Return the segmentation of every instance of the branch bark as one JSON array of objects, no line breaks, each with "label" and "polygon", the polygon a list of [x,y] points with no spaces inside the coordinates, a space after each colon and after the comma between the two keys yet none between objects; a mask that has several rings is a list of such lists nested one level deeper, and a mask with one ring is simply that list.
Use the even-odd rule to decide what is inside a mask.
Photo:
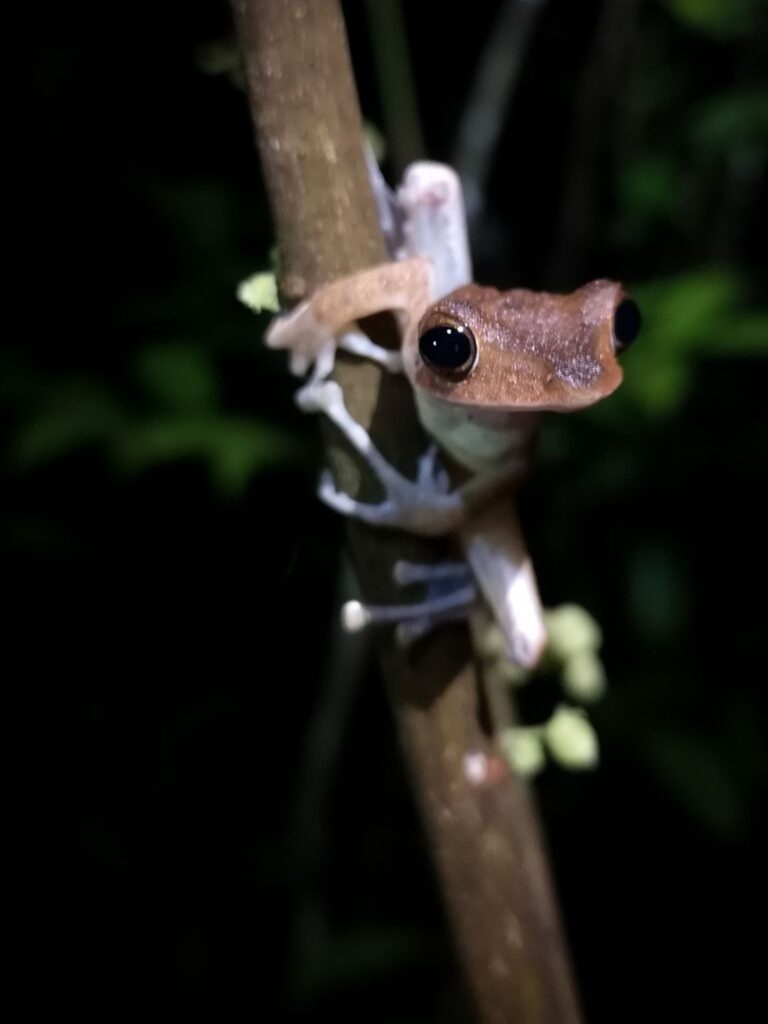
[{"label": "branch bark", "polygon": [[[580,1018],[538,825],[527,786],[507,773],[482,786],[471,782],[464,769],[467,752],[496,756],[480,721],[477,681],[466,629],[458,626],[439,630],[408,657],[396,649],[389,634],[381,633],[382,664],[416,795],[426,827],[463,964],[482,1024],[578,1024]],[[256,132],[281,253],[281,290],[288,301],[297,301],[321,284],[387,258],[365,169],[360,118],[339,0],[233,0]],[[370,363],[340,359],[337,372],[350,412],[367,428],[389,459],[409,473],[425,443],[403,378],[384,376]],[[352,524],[348,533],[365,599],[378,603],[395,600],[390,568],[398,556],[427,561],[435,549],[401,536]],[[374,494],[375,488],[333,432],[325,428],[329,460],[340,486],[354,494]]]}]

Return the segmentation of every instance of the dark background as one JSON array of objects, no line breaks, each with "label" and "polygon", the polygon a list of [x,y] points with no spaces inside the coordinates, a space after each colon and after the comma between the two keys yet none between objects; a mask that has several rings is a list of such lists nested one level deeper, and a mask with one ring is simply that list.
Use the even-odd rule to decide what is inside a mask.
[{"label": "dark background", "polygon": [[[6,597],[7,683],[12,732],[22,737],[8,780],[22,810],[23,875],[16,878],[32,971],[25,998],[45,997],[83,1018],[116,1019],[129,1010],[222,1020],[468,1022],[453,955],[379,679],[366,646],[334,647],[342,527],[312,496],[320,458],[315,426],[295,413],[284,360],[259,344],[264,325],[233,299],[237,281],[270,263],[271,231],[244,95],[239,91],[226,3],[137,2],[127,7],[36,5],[10,26],[6,46],[14,62],[6,201],[12,275],[0,374],[5,498],[0,525]],[[754,0],[613,0],[613,4],[549,0],[525,48],[521,76],[503,120],[476,241],[478,278],[487,283],[568,289],[599,275],[623,279],[645,311],[645,333],[625,359],[626,385],[604,407],[547,423],[522,509],[546,604],[577,600],[601,621],[610,691],[592,713],[603,752],[599,772],[578,775],[550,766],[537,783],[589,1021],[750,1020],[764,993],[764,848],[759,843],[767,720],[764,586],[765,474],[768,449],[765,170],[768,126],[764,3]],[[470,5],[406,4],[407,48],[429,157],[451,160],[466,98],[502,4],[477,0]],[[377,81],[367,4],[345,4],[365,118],[382,129],[382,96],[404,72],[394,59]],[[328,720],[336,737],[329,751],[320,743]]]}]

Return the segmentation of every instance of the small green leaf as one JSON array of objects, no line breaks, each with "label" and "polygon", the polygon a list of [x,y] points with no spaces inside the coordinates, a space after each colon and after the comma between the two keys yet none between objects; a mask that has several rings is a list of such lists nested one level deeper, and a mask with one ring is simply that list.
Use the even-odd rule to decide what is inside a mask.
[{"label": "small green leaf", "polygon": [[135,372],[145,389],[161,409],[186,413],[212,410],[217,405],[218,395],[216,370],[210,354],[201,347],[182,342],[170,342],[150,346],[139,351],[135,358]]},{"label": "small green leaf", "polygon": [[692,367],[680,358],[666,357],[654,354],[645,364],[632,367],[631,371],[626,371],[624,384],[625,396],[636,399],[651,415],[662,416],[674,412],[687,397],[690,391],[692,379]]},{"label": "small green leaf", "polygon": [[123,420],[123,414],[116,399],[100,383],[83,379],[62,382],[46,389],[41,402],[29,412],[18,427],[10,448],[12,460],[21,468],[28,469],[63,456],[90,444],[103,443]]},{"label": "small green leaf", "polygon": [[768,312],[750,309],[742,281],[732,272],[715,268],[702,268],[677,277],[636,284],[631,291],[642,309],[644,320],[642,339],[623,359],[625,375],[622,393],[656,416],[673,412],[687,396],[693,382],[697,359],[709,355],[730,356],[768,351]]},{"label": "small green leaf", "polygon": [[756,5],[753,0],[666,0],[666,5],[672,15],[687,27],[718,38],[732,38],[746,33],[753,27]]},{"label": "small green leaf", "polygon": [[618,181],[619,197],[619,206],[623,215],[631,218],[633,222],[638,220],[642,221],[653,220],[667,215],[678,207],[681,188],[680,166],[669,156],[658,154],[648,154],[633,159],[622,168]]},{"label": "small green leaf", "polygon": [[260,272],[250,276],[238,285],[236,294],[239,301],[256,313],[269,312],[275,313],[279,311],[279,304],[275,274],[270,272]]},{"label": "small green leaf", "polygon": [[218,429],[212,431],[209,438],[208,461],[213,481],[224,494],[235,496],[242,492],[252,477],[265,469],[297,457],[297,445],[288,433],[270,424],[236,417],[218,420]]},{"label": "small green leaf", "polygon": [[703,149],[730,151],[737,146],[753,145],[764,149],[768,137],[768,89],[747,91],[714,97],[691,114],[691,138],[693,143]]},{"label": "small green leaf", "polygon": [[707,339],[706,352],[714,354],[732,356],[768,354],[768,313],[750,310],[735,314],[724,322],[722,329],[713,337]]},{"label": "small green leaf", "polygon": [[702,348],[703,340],[715,333],[725,314],[737,308],[742,300],[742,284],[733,273],[715,268],[703,268],[683,275],[634,286],[632,291],[644,314],[643,343],[666,354]]},{"label": "small green leaf", "polygon": [[134,424],[122,431],[113,448],[113,457],[119,468],[129,473],[139,473],[160,465],[191,459],[200,459],[207,463],[212,479],[223,493],[233,497],[241,492],[253,476],[264,469],[295,457],[297,451],[295,443],[289,434],[270,424],[240,417],[180,416],[164,416]]}]

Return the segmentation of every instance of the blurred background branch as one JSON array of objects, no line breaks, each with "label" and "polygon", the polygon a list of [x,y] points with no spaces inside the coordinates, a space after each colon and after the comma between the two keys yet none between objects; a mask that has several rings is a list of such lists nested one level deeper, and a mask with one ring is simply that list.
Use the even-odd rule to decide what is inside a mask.
[{"label": "blurred background branch", "polygon": [[381,104],[386,154],[391,167],[394,180],[398,180],[409,163],[426,158],[426,149],[422,134],[417,96],[402,9],[402,0],[365,0],[371,41],[371,51],[375,67]]},{"label": "blurred background branch", "polygon": [[482,224],[489,178],[499,138],[505,126],[511,100],[527,55],[531,36],[547,0],[503,0],[489,29],[486,40],[473,73],[473,80],[458,125],[450,163],[459,171],[462,182],[471,237],[475,240],[480,233]]},{"label": "blurred background branch", "polygon": [[549,278],[556,288],[570,288],[575,283],[574,276],[584,263],[589,242],[593,238],[598,216],[595,206],[598,194],[597,161],[605,155],[616,117],[620,77],[625,73],[639,13],[644,0],[603,0],[599,17],[590,46],[585,55],[581,72],[576,86],[569,141],[564,163],[565,172],[560,209],[560,226],[553,252]]}]

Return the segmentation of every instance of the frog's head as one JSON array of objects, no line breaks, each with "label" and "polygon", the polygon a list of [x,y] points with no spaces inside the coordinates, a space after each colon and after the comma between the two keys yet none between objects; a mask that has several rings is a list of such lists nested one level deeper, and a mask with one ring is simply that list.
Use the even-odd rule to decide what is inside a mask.
[{"label": "frog's head", "polygon": [[501,410],[545,410],[568,411],[586,407],[613,393],[623,378],[617,355],[635,340],[640,327],[640,312],[616,281],[596,280],[567,295],[517,290],[502,292],[472,284],[461,287],[429,307],[413,337],[407,339],[404,351],[406,372],[416,388],[434,397],[463,406]]}]

